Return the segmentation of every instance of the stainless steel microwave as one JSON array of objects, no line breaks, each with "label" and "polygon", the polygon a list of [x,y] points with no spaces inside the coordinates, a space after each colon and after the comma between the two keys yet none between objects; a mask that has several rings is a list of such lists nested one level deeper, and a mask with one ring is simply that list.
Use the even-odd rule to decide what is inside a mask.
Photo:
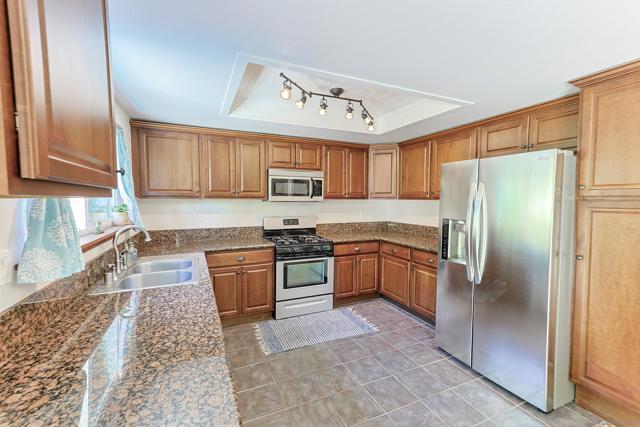
[{"label": "stainless steel microwave", "polygon": [[268,174],[269,201],[319,201],[323,200],[323,188],[324,176],[322,171],[305,171],[285,169],[269,169]]}]

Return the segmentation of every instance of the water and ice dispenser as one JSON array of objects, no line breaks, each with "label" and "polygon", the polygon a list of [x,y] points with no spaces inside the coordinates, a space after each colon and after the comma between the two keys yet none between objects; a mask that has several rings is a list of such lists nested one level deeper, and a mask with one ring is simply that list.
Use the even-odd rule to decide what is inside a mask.
[{"label": "water and ice dispenser", "polygon": [[466,255],[467,229],[465,220],[449,219],[442,219],[442,238],[441,259],[461,264],[466,264],[467,255]]}]

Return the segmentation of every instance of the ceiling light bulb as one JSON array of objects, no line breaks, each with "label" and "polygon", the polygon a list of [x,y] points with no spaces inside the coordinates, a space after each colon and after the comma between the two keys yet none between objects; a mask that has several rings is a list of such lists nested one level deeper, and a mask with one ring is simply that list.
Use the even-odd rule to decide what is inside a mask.
[{"label": "ceiling light bulb", "polygon": [[322,98],[321,102],[320,103],[320,107],[318,111],[319,114],[324,116],[325,115],[327,114],[327,110],[328,104],[325,98]]},{"label": "ceiling light bulb", "polygon": [[365,124],[369,125],[370,124],[371,124],[373,120],[370,116],[366,115],[368,116],[364,119]]},{"label": "ceiling light bulb", "polygon": [[353,117],[353,107],[351,102],[349,102],[346,108],[346,110],[345,117],[348,119],[352,119]]},{"label": "ceiling light bulb", "polygon": [[284,100],[289,100],[291,97],[291,85],[289,81],[285,80],[283,83],[283,87],[280,91],[280,97]]},{"label": "ceiling light bulb", "polygon": [[304,109],[305,104],[307,100],[306,94],[302,93],[301,98],[296,102],[296,106],[300,109]]},{"label": "ceiling light bulb", "polygon": [[372,120],[369,124],[368,129],[368,131],[372,132],[375,131],[374,124]]}]

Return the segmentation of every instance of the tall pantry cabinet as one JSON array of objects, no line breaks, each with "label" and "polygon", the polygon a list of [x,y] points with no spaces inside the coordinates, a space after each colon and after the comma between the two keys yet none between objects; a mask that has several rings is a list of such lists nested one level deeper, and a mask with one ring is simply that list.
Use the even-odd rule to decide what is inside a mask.
[{"label": "tall pantry cabinet", "polygon": [[571,377],[576,384],[576,403],[620,425],[640,425],[640,299],[640,265],[638,254],[640,241],[640,61],[624,65],[573,81],[581,90],[577,218],[576,227],[576,269]]}]

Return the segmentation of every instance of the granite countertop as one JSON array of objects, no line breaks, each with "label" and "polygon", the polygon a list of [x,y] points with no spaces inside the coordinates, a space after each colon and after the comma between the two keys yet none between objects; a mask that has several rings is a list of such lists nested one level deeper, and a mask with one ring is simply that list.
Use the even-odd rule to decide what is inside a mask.
[{"label": "granite countertop", "polygon": [[140,250],[146,255],[187,253],[204,252],[211,252],[233,250],[240,250],[266,248],[271,248],[275,246],[272,242],[260,237],[242,237],[240,238],[211,239],[183,241],[169,243],[157,244],[152,243],[143,245]]},{"label": "granite countertop", "polygon": [[432,235],[412,235],[404,233],[385,231],[356,231],[352,232],[323,232],[321,236],[331,240],[335,243],[347,243],[365,241],[377,241],[377,240],[409,247],[430,252],[438,253],[438,248],[439,244],[437,234],[435,237]]},{"label": "granite countertop", "polygon": [[[222,330],[203,252],[187,254],[183,247],[182,254],[193,256],[196,261],[196,280],[191,284],[93,296],[86,293],[59,319],[40,332],[40,337],[27,345],[0,367],[0,426],[11,425],[47,426],[54,425],[102,425],[111,426],[134,425],[190,425],[227,426],[239,425],[239,416],[224,345]],[[154,252],[177,253],[176,248],[156,246]],[[203,242],[196,242],[212,250]]]}]

